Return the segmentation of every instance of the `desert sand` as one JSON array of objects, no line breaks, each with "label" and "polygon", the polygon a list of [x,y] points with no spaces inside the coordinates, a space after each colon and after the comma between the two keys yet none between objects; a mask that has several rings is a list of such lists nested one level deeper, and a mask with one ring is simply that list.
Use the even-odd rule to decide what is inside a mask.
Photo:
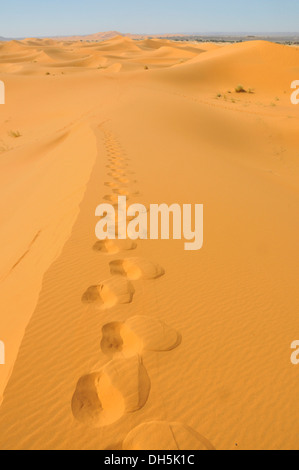
[{"label": "desert sand", "polygon": [[[299,78],[299,48],[258,41],[230,45],[196,44],[154,39],[137,40],[118,36],[98,43],[32,39],[0,43],[0,78],[6,85],[6,104],[0,107],[0,241],[1,251],[0,284],[0,339],[5,343],[6,365],[0,367],[0,449],[299,449],[298,369],[290,363],[290,344],[299,337],[298,243],[299,235],[299,175],[298,142],[299,108],[290,103],[290,83]],[[204,248],[196,252],[184,252],[183,241],[97,241],[95,235],[95,208],[117,194],[126,194],[131,202],[154,203],[204,204]],[[238,85],[244,86],[245,93],[235,93]]]}]

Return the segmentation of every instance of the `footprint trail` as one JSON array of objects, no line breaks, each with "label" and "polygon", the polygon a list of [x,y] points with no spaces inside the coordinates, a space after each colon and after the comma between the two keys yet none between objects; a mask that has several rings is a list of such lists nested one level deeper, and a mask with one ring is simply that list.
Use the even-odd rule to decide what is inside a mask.
[{"label": "footprint trail", "polygon": [[[72,399],[72,412],[76,420],[89,427],[100,428],[114,424],[129,414],[138,412],[147,404],[150,393],[151,381],[143,362],[143,356],[146,352],[154,354],[171,351],[180,346],[182,339],[180,333],[160,320],[141,315],[135,315],[123,322],[113,321],[105,324],[102,329],[102,336],[99,342],[99,352],[106,356],[109,362],[99,371],[94,371],[80,378]],[[140,280],[156,282],[166,274],[164,268],[154,262],[138,257],[123,256],[118,259],[111,260],[108,264],[111,276],[108,280],[97,282],[83,293],[82,302],[88,305],[92,304],[103,311],[122,304],[129,304],[134,301],[135,287],[132,283],[136,280],[136,289]],[[213,446],[204,438],[184,424],[161,421],[153,421],[141,424],[132,430],[123,441],[123,450],[212,450]],[[137,189],[129,190],[137,182],[134,176],[134,171],[130,169],[129,159],[112,132],[104,130],[104,142],[108,162],[106,166],[108,179],[104,184],[106,190],[110,188],[110,193],[104,194],[103,200],[117,207],[119,196],[125,196],[129,199],[139,196]],[[138,244],[128,239],[124,240],[117,239],[111,240],[97,241],[92,248],[95,253],[111,257],[120,253],[128,253],[138,249]],[[116,222],[116,238],[118,233]]]}]

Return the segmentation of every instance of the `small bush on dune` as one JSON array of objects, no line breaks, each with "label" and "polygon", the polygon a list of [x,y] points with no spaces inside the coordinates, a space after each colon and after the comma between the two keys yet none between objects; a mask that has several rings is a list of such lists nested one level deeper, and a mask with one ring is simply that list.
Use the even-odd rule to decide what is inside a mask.
[{"label": "small bush on dune", "polygon": [[246,93],[246,91],[242,85],[238,85],[235,89],[236,93]]},{"label": "small bush on dune", "polygon": [[21,137],[21,133],[18,131],[10,131],[9,134],[9,136],[13,138],[17,138]]},{"label": "small bush on dune", "polygon": [[0,153],[3,153],[8,151],[11,149],[2,141],[0,141]]}]

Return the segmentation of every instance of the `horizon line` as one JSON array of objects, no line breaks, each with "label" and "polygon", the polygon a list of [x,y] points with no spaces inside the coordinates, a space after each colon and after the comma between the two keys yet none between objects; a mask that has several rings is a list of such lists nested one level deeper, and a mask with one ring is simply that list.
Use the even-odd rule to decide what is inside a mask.
[{"label": "horizon line", "polygon": [[238,36],[269,36],[267,37],[276,36],[286,36],[299,35],[299,31],[292,31],[288,32],[284,31],[273,31],[269,32],[261,31],[257,32],[249,31],[221,31],[199,32],[171,32],[149,33],[139,33],[123,32],[116,30],[108,30],[106,31],[98,31],[94,33],[78,34],[77,33],[64,35],[65,34],[47,35],[34,35],[6,37],[7,36],[0,36],[1,39],[12,40],[23,40],[27,38],[32,38],[43,39],[48,38],[71,37],[75,36],[84,38],[85,37],[114,32],[120,35],[145,36],[172,36],[176,35],[189,36],[231,36],[229,37]]}]

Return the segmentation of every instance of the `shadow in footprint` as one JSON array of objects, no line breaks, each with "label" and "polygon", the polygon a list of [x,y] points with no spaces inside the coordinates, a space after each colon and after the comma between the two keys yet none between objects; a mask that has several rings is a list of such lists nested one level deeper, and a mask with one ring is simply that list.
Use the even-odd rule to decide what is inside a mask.
[{"label": "shadow in footprint", "polygon": [[113,204],[117,204],[118,206],[118,195],[114,194],[110,194],[112,195],[105,195],[103,199],[108,202]]},{"label": "shadow in footprint", "polygon": [[173,328],[159,320],[144,316],[135,316],[130,318],[125,322],[115,322],[107,324],[103,327],[102,332],[101,348],[103,353],[111,359],[118,356],[128,358],[137,355],[141,355],[143,351],[152,351],[157,352],[170,351],[176,348],[181,344],[182,338],[180,334]]},{"label": "shadow in footprint", "polygon": [[[127,198],[127,200],[130,195],[130,192],[124,189],[122,189],[116,188],[118,189],[113,189],[113,193],[120,196],[126,196]],[[136,194],[137,193],[133,194],[136,195]]]},{"label": "shadow in footprint", "polygon": [[112,254],[116,254],[122,251],[131,251],[136,249],[138,245],[134,242],[130,240],[107,240],[109,239],[101,241],[96,242],[94,246],[93,245],[93,250],[99,252],[112,255]]},{"label": "shadow in footprint", "polygon": [[124,177],[120,177],[118,176],[114,178],[116,179],[114,180],[116,180],[120,183],[124,184],[128,184],[130,181],[130,180]]},{"label": "shadow in footprint", "polygon": [[128,258],[112,261],[110,264],[110,271],[112,275],[119,275],[124,276],[128,279],[133,280],[137,280],[141,279],[146,280],[156,279],[164,275],[165,271],[162,267],[147,260],[139,258]]},{"label": "shadow in footprint", "polygon": [[78,382],[75,393],[72,399],[72,411],[75,418],[78,421],[92,427],[101,427],[109,425],[115,422],[121,418],[125,411],[125,406],[124,399],[121,393],[117,388],[113,386],[110,377],[102,371],[90,374],[83,377]]},{"label": "shadow in footprint", "polygon": [[89,287],[82,297],[82,302],[86,304],[95,304],[100,307],[104,309],[111,308],[118,304],[127,304],[132,302],[135,291],[133,286],[131,283],[120,277],[114,277],[116,278],[109,279],[97,285]]},{"label": "shadow in footprint", "polygon": [[133,413],[143,408],[148,399],[151,387],[150,379],[140,357],[135,357],[125,360],[119,359],[109,362],[101,371],[92,373],[81,378],[78,383],[72,399],[72,411],[76,420],[89,426],[98,428],[112,424],[116,422],[124,415],[128,413]]},{"label": "shadow in footprint", "polygon": [[129,329],[125,323],[117,322],[114,322],[107,324],[103,327],[102,332],[101,349],[104,354],[111,359],[118,355],[125,358],[134,357],[132,356],[140,355],[143,349],[143,342],[133,331]]},{"label": "shadow in footprint", "polygon": [[118,184],[115,182],[106,182],[103,184],[107,187],[112,188],[118,188]]},{"label": "shadow in footprint", "polygon": [[122,451],[122,442],[118,442],[114,444],[111,444],[103,450],[108,451]]}]

